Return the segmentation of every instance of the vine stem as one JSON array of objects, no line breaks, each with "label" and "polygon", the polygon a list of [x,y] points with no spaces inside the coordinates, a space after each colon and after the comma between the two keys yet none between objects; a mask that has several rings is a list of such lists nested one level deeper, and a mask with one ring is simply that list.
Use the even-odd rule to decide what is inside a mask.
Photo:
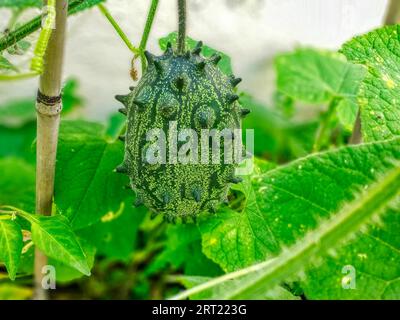
[{"label": "vine stem", "polygon": [[[42,19],[42,15],[38,15],[31,20],[16,29],[0,39],[0,52],[9,47],[15,44],[22,39],[40,29]],[[76,13],[79,6],[83,4],[84,0],[71,0],[68,7],[68,14],[71,15]]]},{"label": "vine stem", "polygon": [[[145,70],[147,65],[146,60],[144,55],[144,51],[145,51],[152,26],[154,21],[155,15],[157,11],[159,0],[152,0],[152,1],[148,14],[139,47],[142,69],[142,74]],[[136,55],[132,61],[133,65],[133,61],[140,55]]]},{"label": "vine stem", "polygon": [[187,16],[186,9],[186,0],[178,0],[178,20],[179,18],[178,27],[178,49],[177,49],[179,54],[184,54],[185,49],[186,29],[186,18],[187,20],[186,14]]},{"label": "vine stem", "polygon": [[148,14],[145,26],[140,43],[139,47],[142,52],[145,50],[148,40],[149,36],[153,23],[157,9],[159,2],[159,0],[152,0],[152,1]]},{"label": "vine stem", "polygon": [[130,51],[134,53],[134,56],[132,60],[132,67],[136,58],[140,56],[141,60],[142,68],[142,73],[146,68],[146,60],[144,54],[149,36],[154,20],[157,9],[158,8],[159,0],[152,0],[150,8],[147,17],[146,22],[140,43],[138,48],[133,45],[128,38],[116,21],[107,9],[103,4],[99,4],[98,6],[100,10],[103,14],[108,20],[114,28],[120,37],[126,44]]},{"label": "vine stem", "polygon": [[117,33],[127,46],[132,53],[136,54],[140,54],[140,50],[133,45],[128,38],[121,28],[104,5],[100,3],[98,7],[102,13],[107,19],[111,24]]},{"label": "vine stem", "polygon": [[[64,54],[66,24],[68,9],[68,0],[56,0],[56,19],[55,28],[50,37],[44,58],[44,69],[39,81],[39,91],[36,103],[37,117],[37,153],[36,176],[36,214],[51,215],[54,191],[54,185],[56,154],[60,119],[60,114],[62,106],[61,97],[62,70]],[[39,300],[49,299],[47,291],[43,289],[42,284],[43,275],[41,270],[47,263],[47,257],[40,251],[36,248],[35,253],[34,278],[34,299]],[[44,0],[44,6],[48,2]]]},{"label": "vine stem", "polygon": [[32,70],[32,72],[23,73],[19,74],[0,74],[0,81],[9,81],[20,80],[29,79],[35,77],[36,77],[40,74]]}]

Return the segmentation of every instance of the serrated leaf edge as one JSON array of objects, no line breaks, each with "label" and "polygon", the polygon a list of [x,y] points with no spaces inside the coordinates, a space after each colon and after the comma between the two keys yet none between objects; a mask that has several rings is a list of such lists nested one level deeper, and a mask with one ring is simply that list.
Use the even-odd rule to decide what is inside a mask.
[{"label": "serrated leaf edge", "polygon": [[173,300],[177,300],[184,299],[229,280],[241,278],[252,273],[259,273],[254,277],[241,284],[239,289],[230,293],[227,299],[232,299],[243,298],[260,290],[265,290],[274,286],[285,278],[297,273],[301,273],[306,265],[317,258],[325,254],[331,254],[335,247],[339,244],[348,239],[357,232],[366,228],[370,222],[375,223],[379,222],[380,215],[390,206],[390,202],[400,193],[400,167],[397,162],[391,171],[379,181],[363,192],[361,196],[349,204],[344,206],[339,212],[326,222],[321,223],[319,227],[300,240],[290,248],[283,249],[281,254],[277,257],[238,271],[227,274],[185,291],[171,298]]}]

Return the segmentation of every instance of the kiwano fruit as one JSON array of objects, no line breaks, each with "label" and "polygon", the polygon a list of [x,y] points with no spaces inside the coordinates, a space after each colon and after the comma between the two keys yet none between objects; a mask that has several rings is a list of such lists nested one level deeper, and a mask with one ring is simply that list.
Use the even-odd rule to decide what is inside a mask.
[{"label": "kiwano fruit", "polygon": [[[123,162],[115,171],[128,174],[130,181],[130,185],[137,195],[135,205],[146,205],[154,214],[164,214],[164,219],[169,222],[194,220],[201,211],[215,212],[217,206],[227,199],[227,194],[231,183],[237,183],[242,180],[235,176],[235,163],[226,163],[222,160],[218,163],[201,163],[200,159],[196,162],[182,163],[178,161],[150,161],[143,155],[148,155],[154,143],[148,140],[148,132],[152,129],[164,130],[168,141],[168,131],[171,131],[171,123],[175,125],[175,129],[178,133],[186,129],[192,129],[200,136],[203,129],[241,129],[241,120],[250,110],[240,108],[234,88],[242,79],[227,76],[221,72],[217,65],[221,57],[216,54],[206,60],[201,54],[202,45],[200,41],[194,49],[184,54],[177,54],[169,43],[164,54],[158,58],[146,51],[148,66],[137,86],[132,88],[128,95],[117,95],[116,99],[125,106],[119,111],[127,116],[127,128],[125,138],[125,154]],[[179,149],[186,142],[178,141],[175,146],[167,145],[164,155],[169,155],[172,147]],[[153,153],[156,157],[165,151]],[[233,131],[231,135],[235,139]]]}]

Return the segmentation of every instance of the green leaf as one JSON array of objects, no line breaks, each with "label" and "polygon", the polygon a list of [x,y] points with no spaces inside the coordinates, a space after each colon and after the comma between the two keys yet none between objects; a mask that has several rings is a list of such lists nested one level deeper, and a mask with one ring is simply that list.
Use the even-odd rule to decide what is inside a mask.
[{"label": "green leaf", "polygon": [[[302,237],[297,237],[289,248],[284,250],[275,259],[268,259],[264,262],[211,281],[208,285],[201,285],[196,289],[191,289],[184,295],[178,295],[182,298],[220,284],[229,279],[241,279],[235,289],[231,290],[228,298],[236,298],[243,299],[252,297],[272,288],[281,281],[291,279],[311,264],[316,263],[316,259],[329,255],[337,255],[332,250],[340,247],[343,242],[356,235],[368,235],[372,238],[370,229],[365,227],[372,224],[378,229],[384,229],[377,224],[379,217],[387,217],[387,212],[396,211],[398,221],[399,204],[397,200],[400,193],[400,169],[392,159],[386,159],[378,182],[373,182],[367,189],[361,188],[361,196],[357,198],[358,191],[352,191],[353,200],[344,205],[340,205],[335,215],[330,215],[318,222],[315,228]],[[364,243],[364,249],[369,248],[369,255],[376,255],[371,267],[372,274],[368,274],[367,279],[357,279],[362,282],[362,295],[364,299],[374,295],[381,284],[380,281],[374,281],[374,277],[388,280],[385,286],[392,286],[390,294],[393,298],[395,290],[393,284],[398,279],[400,271],[398,264],[400,253],[398,249],[399,245],[398,231],[390,235],[383,231],[386,241],[376,237],[372,239],[380,241],[368,244]],[[396,256],[389,261],[389,268],[387,265],[388,251],[393,250]],[[322,284],[320,282],[317,288],[310,289],[316,292],[320,290]],[[337,261],[343,263],[342,257],[338,256]],[[336,299],[335,295],[324,298]],[[322,286],[326,288],[327,283],[324,282]],[[381,245],[389,246],[386,250]],[[397,139],[397,148],[400,146]]]},{"label": "green leaf", "polygon": [[[258,190],[252,185],[250,177],[243,183],[234,189],[239,191],[245,196],[243,208],[242,210],[235,208],[223,207],[217,215],[212,218],[208,217],[200,221],[199,227],[202,237],[203,252],[210,258],[221,266],[223,270],[228,272],[236,270],[252,264],[257,261],[261,261],[265,259],[267,253],[277,253],[279,250],[279,245],[267,221],[264,216],[264,208],[259,205],[257,197]],[[263,168],[263,172],[273,168],[272,164],[259,161],[257,164],[255,176],[261,174],[261,168]]]},{"label": "green leaf", "polygon": [[19,225],[16,221],[0,219],[0,261],[5,263],[10,279],[14,281],[19,265],[20,259],[23,243],[21,227]]},{"label": "green leaf", "polygon": [[[63,284],[82,278],[84,276],[82,273],[60,261],[52,258],[48,258],[48,264],[54,267],[56,271],[56,281]],[[17,272],[26,276],[33,274],[34,266],[34,260],[35,246],[31,246],[27,251],[22,254],[20,263],[20,267]],[[93,267],[95,260],[96,248],[80,237],[78,237],[78,241],[82,248],[87,258],[87,262],[90,269]]]},{"label": "green leaf", "polygon": [[18,71],[18,68],[16,67],[8,60],[0,54],[0,69],[7,70]]},{"label": "green leaf", "polygon": [[[285,166],[259,174],[256,172],[250,179],[246,179],[240,187],[247,198],[243,209],[238,212],[231,210],[224,209],[215,216],[199,222],[203,241],[203,250],[207,256],[217,263],[225,270],[230,271],[239,269],[270,257],[278,252],[284,247],[292,245],[316,227],[321,220],[332,216],[343,204],[352,200],[356,194],[355,190],[366,188],[377,181],[391,166],[393,159],[400,160],[400,139],[394,139],[389,141],[352,147],[348,147],[303,158]],[[370,258],[376,261],[384,261],[385,249],[373,251]],[[400,239],[392,234],[392,246],[400,247]],[[374,240],[374,247],[382,247],[381,239]],[[356,247],[347,253],[356,252],[360,253]]]},{"label": "green leaf", "polygon": [[25,160],[30,163],[34,163],[36,157],[35,153],[35,149],[33,143],[36,136],[36,126],[35,122],[31,122],[20,128],[13,128],[5,127],[0,125],[0,157],[17,157]]},{"label": "green leaf", "polygon": [[122,131],[126,124],[126,116],[120,113],[114,113],[112,114],[111,114],[108,120],[108,126],[106,131],[106,135],[114,139],[116,139],[120,136]]},{"label": "green leaf", "polygon": [[18,100],[11,101],[1,106],[0,107],[0,125],[5,126],[9,128],[18,128],[28,123],[36,120],[36,112],[34,103],[33,99],[24,99]]},{"label": "green leaf", "polygon": [[[19,128],[36,121],[35,99],[34,97],[8,101],[0,106],[0,126],[14,129],[15,128]],[[77,94],[78,87],[78,83],[76,79],[71,78],[66,81],[63,90],[63,106],[62,115],[64,116],[75,110],[75,109],[83,104],[83,98]]]},{"label": "green leaf", "polygon": [[42,5],[42,1],[40,0],[0,0],[0,7],[20,8],[35,7],[41,7]]},{"label": "green leaf", "polygon": [[115,168],[122,162],[124,151],[123,143],[119,141],[110,141],[104,134],[105,128],[99,124],[82,121],[62,121],[57,156],[57,164],[55,184],[55,201],[58,211],[69,218],[74,229],[81,229],[99,222],[101,218],[109,212],[117,212],[124,201],[128,198],[132,199],[133,192],[123,188],[129,182],[126,176],[114,172]]},{"label": "green leaf", "polygon": [[295,103],[294,99],[282,93],[283,92],[276,91],[274,94],[273,98],[275,107],[287,118],[291,118],[294,115],[295,111]]},{"label": "green leaf", "polygon": [[97,248],[97,253],[110,259],[115,259],[125,261],[129,259],[136,246],[138,233],[138,229],[147,211],[144,207],[140,208],[135,208],[129,203],[122,202],[118,211],[114,212],[108,212],[101,218],[99,222],[87,228],[78,231],[79,236],[86,240]]},{"label": "green leaf", "polygon": [[22,55],[26,53],[29,49],[31,47],[31,43],[28,41],[24,40],[20,40],[13,46],[7,48],[7,52],[12,55]]},{"label": "green leaf", "polygon": [[[31,163],[35,163],[35,148],[33,143],[36,137],[36,122],[35,97],[7,102],[0,106],[0,157],[7,157],[12,156],[19,157]],[[76,84],[73,79],[67,81],[64,88],[63,102],[64,106],[62,117],[67,115],[81,105],[82,99],[76,93]]]},{"label": "green leaf", "polygon": [[61,215],[51,216],[51,217],[32,215],[29,220],[32,222],[32,240],[37,247],[49,257],[64,263],[65,264],[74,268],[85,275],[90,275],[90,270],[88,264],[88,260],[67,219]]},{"label": "green leaf", "polygon": [[400,26],[388,26],[355,38],[345,44],[341,50],[347,57],[352,62],[364,65],[368,68],[368,74],[361,86],[358,98],[358,102],[361,112],[362,133],[365,141],[374,141],[388,139],[400,134],[400,110],[399,106],[400,98],[400,87],[398,83],[398,79],[400,74],[400,58],[398,54],[400,47],[400,43],[398,35],[400,31]]},{"label": "green leaf", "polygon": [[[307,235],[305,239],[297,243],[272,261],[268,262],[264,269],[257,274],[257,279],[251,279],[249,283],[240,289],[230,297],[243,298],[263,288],[267,288],[293,274],[302,270],[311,261],[316,258],[329,254],[329,250],[335,249],[339,244],[358,231],[362,232],[363,227],[377,219],[381,214],[383,217],[385,212],[393,202],[399,194],[400,188],[400,167],[391,170],[383,178],[372,186],[358,199],[347,205],[329,221],[323,223],[314,231]],[[390,271],[398,271],[391,280],[395,281],[398,279],[400,268],[393,263],[394,270],[391,270],[383,265],[379,266],[379,262],[375,261],[374,269],[382,276],[382,270],[378,270],[383,267],[385,272],[383,277],[394,276]],[[368,285],[364,285],[362,296],[365,300],[366,295],[376,294],[377,288],[382,287],[378,281],[368,281],[368,277],[363,281],[368,283]],[[378,252],[387,258],[385,250],[379,248]],[[386,290],[388,285],[392,285],[394,281],[388,281],[383,289]],[[399,251],[396,255],[398,261],[399,255]],[[338,261],[343,261],[340,256]]]},{"label": "green leaf", "polygon": [[11,205],[29,212],[34,212],[35,204],[35,167],[18,158],[10,157],[11,158],[0,159],[0,205]]},{"label": "green leaf", "polygon": [[[33,275],[34,268],[34,264],[35,246],[31,246],[27,251],[22,253],[20,261],[20,265],[17,273],[26,276]],[[28,222],[21,218],[19,222],[25,221],[30,227],[29,222]]]},{"label": "green leaf", "polygon": [[336,107],[336,113],[339,120],[342,125],[350,132],[352,131],[357,116],[358,108],[356,105],[356,100],[352,99],[341,99]]},{"label": "green leaf", "polygon": [[346,128],[351,129],[354,123],[357,111],[357,104],[356,97],[361,82],[365,76],[366,72],[364,67],[347,62],[342,55],[336,53],[306,48],[298,49],[292,53],[283,54],[277,57],[275,63],[277,74],[277,82],[278,90],[294,99],[313,104],[327,104],[334,98],[341,98],[342,103],[337,108],[339,119]]},{"label": "green leaf", "polygon": [[82,106],[84,102],[84,100],[78,93],[79,84],[78,80],[74,78],[69,78],[66,82],[63,87],[62,100],[63,98],[63,107],[62,114],[64,115],[69,113],[73,111],[77,108]]},{"label": "green leaf", "polygon": [[[224,53],[214,49],[206,45],[203,45],[202,54],[203,56],[208,57],[212,56],[213,54],[217,54],[221,55],[221,60],[218,65],[222,72],[229,76],[232,75],[232,71],[231,60],[229,56]],[[166,50],[167,44],[169,41],[175,47],[177,43],[177,32],[173,32],[165,37],[159,39],[159,44],[162,50]],[[189,37],[186,37],[186,50],[190,50],[194,49],[198,41],[193,39]]]},{"label": "green leaf", "polygon": [[17,48],[19,52],[17,53],[22,54],[23,54],[27,52],[32,45],[29,41],[25,40],[22,40],[17,43]]},{"label": "green leaf", "polygon": [[318,126],[317,122],[311,122],[299,123],[289,120],[263,104],[257,101],[253,97],[243,92],[240,96],[240,102],[243,106],[251,111],[250,115],[243,120],[243,129],[249,129],[254,130],[254,149],[255,155],[277,162],[284,162],[304,156],[311,151],[316,131]]},{"label": "green leaf", "polygon": [[[67,283],[72,281],[83,277],[82,273],[78,271],[74,268],[67,265],[57,260],[49,259],[49,264],[53,266],[56,270],[56,279],[58,283]],[[96,248],[80,238],[79,237],[79,242],[87,259],[89,269],[92,269],[95,261]]]},{"label": "green leaf", "polygon": [[[347,244],[337,248],[335,253],[335,257],[328,257],[324,263],[317,268],[312,268],[305,273],[307,275],[302,284],[306,296],[310,299],[385,299],[394,299],[398,300],[400,297],[400,288],[398,278],[400,274],[400,241],[399,237],[400,223],[399,214],[400,210],[389,209],[381,219],[381,223],[377,226],[372,226],[368,229],[368,233],[361,233],[353,240]],[[343,289],[342,284],[347,273],[342,271],[344,266],[349,266],[354,267],[355,273],[355,289]],[[322,286],[321,279],[325,279]]]},{"label": "green leaf", "polygon": [[11,101],[0,106],[0,157],[4,157],[13,156],[23,158],[32,164],[35,160],[35,153],[32,145],[36,135],[36,114],[34,104],[34,99],[26,99]]},{"label": "green leaf", "polygon": [[164,249],[155,259],[146,272],[151,274],[160,270],[167,266],[171,266],[176,270],[180,268],[184,268],[184,273],[188,275],[205,276],[215,276],[221,274],[221,269],[204,255],[201,250],[201,236],[196,225],[187,224],[187,225],[168,226],[166,233],[167,239]]}]

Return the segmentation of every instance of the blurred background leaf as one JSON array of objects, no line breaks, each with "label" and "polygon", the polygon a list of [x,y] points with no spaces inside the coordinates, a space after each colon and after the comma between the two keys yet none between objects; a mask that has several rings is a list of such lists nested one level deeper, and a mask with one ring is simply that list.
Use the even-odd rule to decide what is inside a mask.
[{"label": "blurred background leaf", "polygon": [[277,76],[277,87],[279,91],[294,99],[315,105],[322,104],[327,104],[335,98],[340,98],[340,102],[337,108],[338,117],[342,124],[346,129],[351,130],[355,120],[358,108],[356,99],[359,87],[366,73],[365,68],[347,62],[343,56],[338,53],[307,48],[300,48],[293,52],[282,54],[276,57],[275,64]]},{"label": "blurred background leaf", "polygon": [[32,289],[29,287],[20,286],[13,284],[9,284],[5,283],[7,284],[0,284],[0,300],[29,300],[32,295]]},{"label": "blurred background leaf", "polygon": [[163,251],[156,257],[147,270],[148,273],[154,273],[167,266],[172,266],[173,270],[178,270],[183,267],[184,274],[198,276],[216,276],[221,274],[222,270],[202,253],[201,246],[201,235],[196,225],[188,224],[189,225],[168,226],[166,233],[167,240]]},{"label": "blurred background leaf", "polygon": [[128,203],[123,202],[120,208],[116,213],[112,212],[103,216],[99,222],[87,228],[79,230],[78,234],[96,247],[98,254],[109,259],[114,259],[122,261],[127,261],[131,256],[132,252],[136,249],[137,245],[138,230],[142,221],[147,211],[145,208],[134,208],[131,203],[127,202]]},{"label": "blurred background leaf", "polygon": [[0,54],[0,70],[6,70],[18,71],[18,68],[15,66],[7,59]]},{"label": "blurred background leaf", "polygon": [[[0,106],[0,157],[5,157],[10,156],[19,157],[30,163],[35,163],[35,153],[34,142],[36,134],[36,122],[35,97],[29,97],[27,98],[19,98],[8,102]],[[64,91],[63,102],[64,108],[62,113],[62,117],[74,117],[78,114],[80,108],[84,106],[84,99],[78,95],[78,81],[74,77],[65,82],[63,93]]]},{"label": "blurred background leaf", "polygon": [[42,1],[40,0],[0,0],[0,7],[20,8],[35,7],[41,7],[42,5]]},{"label": "blurred background leaf", "polygon": [[255,155],[259,156],[277,163],[286,162],[298,158],[307,154],[311,151],[316,130],[318,126],[318,122],[314,120],[308,121],[303,123],[288,119],[277,111],[262,104],[246,93],[241,93],[239,102],[245,107],[251,110],[251,114],[243,120],[243,129],[253,129],[255,137],[254,145],[255,149]]},{"label": "blurred background leaf", "polygon": [[13,100],[6,104],[0,107],[0,125],[11,128],[16,128],[21,127],[30,122],[35,121],[36,117],[36,111],[34,107],[33,99],[25,99],[21,100]]},{"label": "blurred background leaf", "polygon": [[20,208],[29,212],[34,212],[35,194],[35,167],[21,159],[12,157],[0,159],[0,205],[11,205]]}]

